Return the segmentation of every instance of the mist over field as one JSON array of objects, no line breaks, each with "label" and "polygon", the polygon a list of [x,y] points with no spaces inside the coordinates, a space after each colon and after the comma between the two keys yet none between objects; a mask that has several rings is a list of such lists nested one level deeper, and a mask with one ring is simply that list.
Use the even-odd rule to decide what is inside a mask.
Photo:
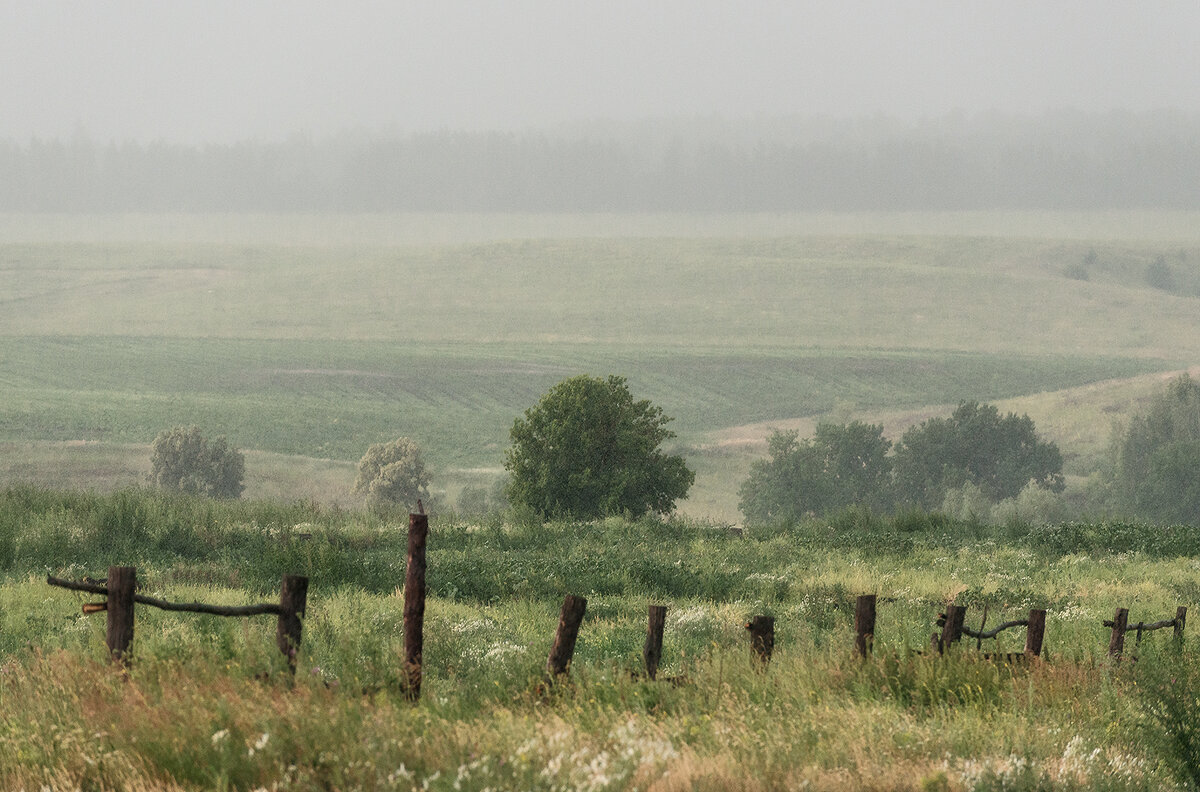
[{"label": "mist over field", "polygon": [[[681,446],[709,470],[688,508],[736,517],[732,494],[757,446],[722,445],[745,429],[761,444],[766,425],[930,409],[962,399],[1012,398],[1185,368],[1194,362],[1193,305],[1200,293],[1194,217],[1200,206],[1200,10],[1187,3],[1159,3],[1152,13],[1120,3],[810,3],[624,2],[577,8],[542,0],[426,7],[370,2],[337,9],[318,2],[111,3],[87,7],[54,0],[5,4],[0,41],[0,329],[6,337],[0,440],[147,444],[162,423],[204,422],[255,452],[349,465],[366,445],[403,431],[424,442],[450,493],[472,476],[497,476],[508,423],[557,379],[586,371],[624,374],[677,415]],[[1099,430],[1067,451],[1076,477],[1097,472],[1104,441]],[[112,476],[89,462],[86,481],[129,480],[129,450],[112,448]],[[908,354],[940,381],[906,378]],[[45,461],[9,462],[26,477],[49,467]],[[333,416],[334,392],[356,408]],[[1054,410],[1049,432],[1072,423]]]},{"label": "mist over field", "polygon": [[497,4],[441,3],[429,8],[371,2],[335,9],[319,2],[229,2],[157,4],[128,0],[87,7],[53,0],[37,3],[5,2],[0,45],[0,212],[662,212],[1189,209],[1200,207],[1200,11],[1190,3],[1158,3],[1152,10],[1119,2],[1007,3],[835,3],[620,2],[584,8],[537,0]]},{"label": "mist over field", "polygon": [[1173,112],[1103,114],[1063,110],[1034,117],[989,114],[945,116],[910,124],[887,118],[829,119],[794,117],[735,121],[710,118],[588,123],[549,131],[395,133],[345,133],[331,137],[199,146],[165,142],[98,142],[81,132],[67,139],[0,142],[0,211],[21,212],[680,212],[1187,209],[1200,208],[1200,117]]},{"label": "mist over field", "polygon": [[[327,2],[320,0],[0,0],[0,788],[125,790],[872,789],[939,791],[1192,789],[1200,777],[1200,644],[1185,618],[1200,602],[1200,3],[1109,0],[766,0]],[[583,627],[545,652],[567,594]]]}]

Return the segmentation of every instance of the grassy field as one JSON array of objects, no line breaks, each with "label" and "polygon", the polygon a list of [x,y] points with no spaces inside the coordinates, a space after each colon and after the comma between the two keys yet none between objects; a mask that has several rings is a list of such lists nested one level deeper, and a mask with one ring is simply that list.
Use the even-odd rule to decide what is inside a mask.
[{"label": "grassy field", "polygon": [[[650,398],[675,418],[678,446],[700,474],[685,512],[736,521],[736,490],[770,426],[804,425],[820,417],[865,418],[896,426],[970,398],[1060,406],[1034,415],[1043,431],[1061,443],[1074,475],[1090,472],[1108,440],[1108,425],[1153,388],[1144,377],[1193,365],[1200,357],[1194,321],[1200,288],[1200,228],[1193,214],[966,214],[923,215],[155,217],[0,217],[0,441],[15,452],[0,460],[0,481],[54,481],[106,488],[138,478],[137,454],[163,427],[194,423],[252,453],[247,491],[346,503],[347,468],[369,444],[404,434],[418,439],[435,468],[434,487],[450,501],[461,486],[497,476],[512,421],[558,380],[579,373],[626,375],[637,397]],[[1095,420],[1097,403],[1065,404],[1091,388],[1145,389]],[[1161,259],[1173,273],[1170,291],[1147,285],[1146,269]]]},{"label": "grassy field", "polygon": [[[1163,619],[1200,600],[1197,530],[1102,521],[995,525],[908,513],[884,518],[853,510],[789,527],[737,527],[736,490],[773,427],[809,429],[821,418],[877,420],[890,437],[969,398],[1029,414],[1062,448],[1073,487],[1103,458],[1111,424],[1141,409],[1170,373],[1200,364],[1200,217],[1193,213],[951,213],[914,215],[530,216],[0,216],[0,788],[119,790],[846,790],[1150,790],[1195,788],[1200,671],[1194,634],[1178,654],[1160,632],[1145,638],[1136,664],[1108,661],[1106,618],[1126,606],[1133,621]],[[442,508],[431,523],[423,701],[406,704],[400,685],[406,515],[360,509],[347,490],[367,444],[409,434],[424,446],[442,502],[498,476],[511,422],[561,378],[582,373],[626,375],[634,392],[675,416],[676,447],[698,471],[697,485],[674,519],[541,524],[499,513],[467,521]],[[273,598],[282,573],[306,574],[312,582],[297,679],[284,672],[269,617],[240,620],[139,610],[133,668],[119,674],[105,660],[103,617],[80,615],[85,596],[47,587],[44,575],[100,577],[113,564],[135,564],[148,594],[236,605]],[[239,502],[201,501],[132,488],[148,473],[148,443],[161,428],[193,423],[247,450],[247,496]],[[967,603],[972,626],[987,606],[989,626],[1047,607],[1047,661],[1013,669],[980,660],[968,645],[941,659],[920,655],[946,602]],[[541,676],[563,594],[589,598],[570,683],[546,690]],[[648,600],[669,604],[663,674],[688,677],[679,688],[637,679]],[[880,594],[876,656],[862,663],[851,655],[854,595]],[[765,672],[750,660],[743,623],[757,613],[777,617],[776,655]],[[1019,629],[983,649],[1019,650]]]},{"label": "grassy field", "polygon": [[[1187,788],[1170,738],[1197,723],[1191,702],[1200,674],[1194,635],[1177,656],[1161,632],[1146,637],[1137,663],[1111,663],[1102,619],[1127,606],[1132,620],[1165,618],[1198,599],[1196,532],[1116,524],[991,527],[922,516],[886,521],[853,512],[784,529],[732,532],[724,525],[693,520],[528,524],[493,517],[477,522],[435,517],[430,530],[423,699],[417,707],[405,703],[400,685],[405,531],[403,516],[266,502],[217,503],[140,491],[99,496],[18,488],[0,492],[0,699],[21,704],[0,709],[0,784],[5,788],[382,790],[595,789],[1149,790]],[[41,575],[96,576],[114,562],[137,565],[145,593],[171,600],[240,604],[271,599],[283,572],[306,574],[311,582],[297,679],[291,684],[273,643],[273,618],[225,619],[138,608],[132,670],[122,675],[104,661],[103,616],[80,616],[79,604],[96,598],[48,587]],[[980,660],[973,645],[957,646],[946,660],[921,655],[941,606],[951,599],[971,607],[967,621],[976,626],[986,604],[989,626],[1047,607],[1046,661],[1015,669]],[[569,683],[547,692],[541,677],[562,594],[585,594],[589,604]],[[662,674],[688,676],[682,687],[636,679],[648,600],[669,605]],[[864,663],[852,657],[853,597],[862,591],[880,594],[875,657]],[[776,616],[778,642],[765,672],[751,663],[743,623],[756,613]],[[1019,651],[1024,637],[1018,629],[984,645],[985,650]],[[1183,714],[1165,718],[1160,707],[1181,704]]]}]

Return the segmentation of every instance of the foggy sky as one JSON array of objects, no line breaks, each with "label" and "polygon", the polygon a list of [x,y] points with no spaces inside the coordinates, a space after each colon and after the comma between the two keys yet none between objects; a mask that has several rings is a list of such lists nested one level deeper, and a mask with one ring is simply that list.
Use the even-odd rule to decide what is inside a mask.
[{"label": "foggy sky", "polygon": [[1169,109],[1200,114],[1200,2],[1117,2],[1113,0],[840,0],[836,2],[676,0],[481,0],[477,2],[359,2],[231,0],[0,0],[0,138],[67,137],[84,130],[93,140],[228,142],[245,139],[278,140],[296,134],[544,127],[587,120],[706,116],[733,118],[800,114],[848,117],[882,114],[910,121],[957,111],[1033,113],[1066,107],[1092,112]]}]

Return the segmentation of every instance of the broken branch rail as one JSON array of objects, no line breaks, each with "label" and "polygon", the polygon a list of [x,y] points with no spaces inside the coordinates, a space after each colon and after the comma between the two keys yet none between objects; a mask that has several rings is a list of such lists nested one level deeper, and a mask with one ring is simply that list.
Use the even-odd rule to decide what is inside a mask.
[{"label": "broken branch rail", "polygon": [[[1174,627],[1178,622],[1177,618],[1150,623],[1140,622],[1133,624],[1126,624],[1126,631],[1150,631],[1170,627]],[[1103,620],[1103,626],[1112,628],[1117,625],[1114,620]]]},{"label": "broken branch rail", "polygon": [[[133,597],[134,602],[169,611],[201,613],[222,616],[249,616],[269,614],[280,615],[283,611],[278,603],[266,603],[243,606],[220,606],[196,602],[186,603],[175,603],[135,593]],[[72,590],[105,595],[109,594],[106,586],[88,582],[64,580],[48,576],[46,582],[50,585]],[[91,613],[95,611],[95,604],[89,603],[92,607]]]},{"label": "broken branch rail", "polygon": [[1022,619],[1004,622],[991,630],[985,631],[976,631],[964,625],[961,629],[962,634],[979,640],[996,638],[999,633],[1006,629],[1017,627],[1029,627],[1029,619]]}]

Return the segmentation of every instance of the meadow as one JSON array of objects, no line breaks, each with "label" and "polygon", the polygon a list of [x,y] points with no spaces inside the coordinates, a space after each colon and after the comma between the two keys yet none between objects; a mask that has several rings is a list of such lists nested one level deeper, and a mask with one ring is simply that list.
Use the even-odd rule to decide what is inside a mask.
[{"label": "meadow", "polygon": [[[1195,367],[1199,356],[1200,226],[1194,213],[582,216],[0,216],[0,787],[7,789],[493,789],[1159,790],[1195,788],[1198,664],[1193,629],[1180,653],[1158,632],[1137,647],[1138,663],[1109,661],[1104,620],[1119,606],[1147,622],[1198,604],[1196,528],[1146,526],[1097,514],[1061,524],[965,521],[938,514],[844,512],[790,526],[740,526],[736,490],[772,429],[856,418],[882,423],[889,437],[968,398],[1027,413],[1062,448],[1073,489],[1102,464],[1112,423],[1132,416],[1172,373]],[[578,373],[618,374],[674,418],[674,447],[698,472],[696,487],[670,519],[540,523],[514,511],[460,517],[452,508],[462,486],[489,486],[500,474],[511,422],[559,380]],[[431,519],[423,701],[406,703],[400,684],[406,513],[366,507],[347,491],[365,446],[400,435],[417,438],[432,465],[438,506]],[[48,587],[44,577],[102,577],[110,564],[135,565],[149,595],[236,605],[273,599],[282,574],[307,574],[311,586],[298,672],[293,681],[273,645],[273,619],[224,619],[139,609],[133,665],[122,673],[105,657],[103,617],[81,615],[86,596]],[[247,492],[240,502],[203,501],[142,489],[153,435],[175,424],[196,424],[246,451]],[[939,610],[949,601],[970,605],[969,625],[1021,617],[1031,607],[1047,608],[1046,660],[1014,668],[980,660],[972,641],[940,659],[924,655]],[[589,598],[569,684],[546,687],[542,672],[564,593]],[[662,675],[688,677],[681,687],[637,679],[648,602],[669,605]],[[864,662],[852,656],[853,597],[869,591],[880,595],[876,655]],[[765,672],[751,660],[743,624],[758,613],[777,617],[776,654]],[[982,649],[1020,650],[1019,629]],[[1172,281],[1148,283],[1147,271],[1165,262]]]},{"label": "meadow", "polygon": [[[1073,435],[1080,410],[1055,411],[1038,425],[1062,445],[1073,475],[1085,476],[1097,466],[1111,419],[1123,417],[1155,384],[1137,378],[1193,365],[1200,347],[1193,323],[1200,282],[1200,243],[1192,214],[1035,215],[995,214],[933,215],[188,217],[0,217],[0,443],[22,451],[0,461],[3,482],[76,479],[103,488],[137,483],[146,469],[128,466],[130,452],[173,424],[195,424],[262,458],[248,473],[250,496],[286,495],[348,505],[352,466],[369,444],[405,434],[419,441],[435,469],[434,488],[451,504],[460,489],[498,477],[512,421],[558,380],[580,373],[625,375],[636,395],[662,405],[699,477],[684,513],[737,521],[736,489],[771,426],[818,419],[929,414],[965,399],[999,400],[1070,391],[1109,381],[1143,382],[1144,391],[1110,409],[1084,439]],[[1161,258],[1174,273],[1171,291],[1146,284],[1146,268]],[[103,448],[111,451],[111,476],[98,475],[95,463]],[[313,472],[306,487],[290,470]],[[726,442],[750,431],[750,445]]]},{"label": "meadow", "polygon": [[[16,487],[0,493],[0,700],[0,783],[9,788],[162,789],[1164,789],[1183,777],[1168,737],[1195,720],[1162,721],[1150,705],[1194,695],[1194,687],[1159,684],[1200,674],[1194,635],[1178,655],[1160,632],[1133,648],[1138,664],[1106,659],[1108,630],[1100,623],[1123,605],[1134,619],[1161,619],[1196,597],[1198,535],[1188,528],[1162,532],[1127,524],[992,527],[921,515],[880,518],[853,511],[800,525],[737,533],[724,524],[685,519],[546,523],[436,516],[431,524],[422,701],[406,703],[401,681],[405,523],[403,515],[271,502],[215,502],[133,490],[104,496]],[[309,603],[296,679],[292,682],[273,643],[273,618],[224,619],[139,608],[131,670],[121,673],[105,659],[103,616],[80,615],[80,604],[97,598],[47,587],[42,575],[101,575],[115,561],[136,565],[145,593],[174,600],[238,604],[271,600],[284,571],[310,576]],[[969,624],[989,607],[989,625],[1047,607],[1045,661],[1013,667],[982,660],[969,640],[944,658],[920,655],[944,602],[970,605]],[[585,595],[589,603],[568,683],[547,688],[542,675],[562,596],[566,591]],[[662,676],[687,676],[684,686],[637,678],[648,601],[669,605]],[[853,657],[853,597],[865,591],[881,594],[875,654],[866,662]],[[776,617],[776,653],[765,671],[752,660],[742,624],[757,613]],[[985,650],[1020,651],[1024,636],[1017,629],[983,645]]]}]

